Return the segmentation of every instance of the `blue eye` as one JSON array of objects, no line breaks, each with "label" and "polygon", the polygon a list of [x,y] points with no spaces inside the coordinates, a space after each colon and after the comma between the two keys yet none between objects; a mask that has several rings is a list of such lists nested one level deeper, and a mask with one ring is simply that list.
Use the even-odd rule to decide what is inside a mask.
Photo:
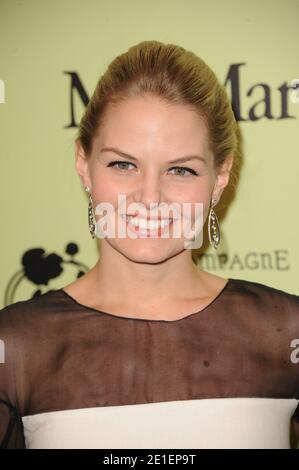
[{"label": "blue eye", "polygon": [[[108,164],[108,167],[114,167],[114,166],[119,164],[124,165],[128,165],[126,164],[130,165],[130,164],[134,166],[132,163],[124,161],[113,161]],[[119,167],[117,168],[121,170],[125,170],[128,168],[124,167],[126,168],[119,168]]]},{"label": "blue eye", "polygon": [[[176,169],[180,170],[187,171],[191,174],[198,176],[198,174],[195,170],[185,167],[174,167],[170,169]],[[177,175],[179,176],[183,176],[185,175],[179,174]]]},{"label": "blue eye", "polygon": [[[129,169],[125,166],[128,165],[133,165],[133,167],[137,167],[135,165],[129,162],[125,161],[113,161],[108,164],[108,167],[114,167],[117,165],[123,165],[123,167],[118,167],[119,170],[125,170]],[[190,168],[185,167],[181,167],[177,166],[178,167],[172,167],[170,170],[176,169],[181,171],[186,172],[186,171],[193,175],[198,176],[198,173],[194,170]],[[175,176],[185,176],[185,174],[180,173]]]}]

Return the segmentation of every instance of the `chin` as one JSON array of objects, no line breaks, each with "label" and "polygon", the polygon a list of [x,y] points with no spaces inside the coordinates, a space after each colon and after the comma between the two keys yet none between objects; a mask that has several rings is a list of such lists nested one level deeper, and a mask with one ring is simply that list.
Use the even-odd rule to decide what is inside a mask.
[{"label": "chin", "polygon": [[138,240],[132,240],[132,244],[126,240],[124,244],[115,240],[111,244],[113,247],[115,249],[124,256],[134,262],[139,263],[145,263],[154,264],[161,263],[172,257],[177,255],[184,250],[181,243],[178,247],[178,244],[171,243],[167,240],[147,239],[142,239]]}]

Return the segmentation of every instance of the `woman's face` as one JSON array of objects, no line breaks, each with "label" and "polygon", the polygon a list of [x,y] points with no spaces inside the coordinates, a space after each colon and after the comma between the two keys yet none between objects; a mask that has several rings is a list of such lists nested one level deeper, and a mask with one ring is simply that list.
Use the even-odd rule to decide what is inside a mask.
[{"label": "woman's face", "polygon": [[[77,144],[76,167],[84,186],[90,186],[94,209],[100,203],[110,203],[115,213],[96,215],[97,222],[103,217],[111,223],[115,234],[107,236],[102,242],[110,245],[128,258],[137,262],[158,263],[178,254],[185,250],[183,227],[189,221],[188,214],[183,212],[183,203],[190,203],[191,213],[191,228],[195,225],[195,203],[203,203],[202,224],[206,220],[212,196],[218,200],[221,191],[228,182],[228,176],[217,176],[213,167],[213,157],[207,144],[207,130],[203,122],[194,111],[181,105],[169,105],[154,96],[133,98],[108,108],[105,121],[101,127],[99,134],[94,140],[91,155],[86,159],[81,146]],[[180,237],[174,235],[174,225],[179,221],[174,221],[170,226],[141,234],[142,224],[136,227],[118,218],[120,209],[126,214],[137,215],[146,220],[148,216],[165,219],[180,217]],[[127,233],[124,238],[118,237],[118,229],[122,223]],[[165,212],[152,212],[151,208],[163,206]],[[191,156],[200,157],[172,163],[170,162]],[[167,212],[167,208],[175,203],[176,212]],[[108,223],[101,228],[108,229]]]}]

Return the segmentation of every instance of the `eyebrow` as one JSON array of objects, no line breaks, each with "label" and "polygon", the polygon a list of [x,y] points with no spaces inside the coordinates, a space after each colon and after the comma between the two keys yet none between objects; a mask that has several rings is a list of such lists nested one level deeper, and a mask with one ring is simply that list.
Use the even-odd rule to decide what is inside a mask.
[{"label": "eyebrow", "polygon": [[[183,157],[167,162],[167,163],[171,164],[180,163],[192,160],[198,160],[202,161],[206,164],[206,160],[204,157],[197,155],[192,155]],[[119,150],[113,147],[105,147],[100,150],[100,152],[104,152],[106,151],[113,152],[117,154],[122,157],[130,159],[134,161],[138,162],[138,159],[135,157]]]}]

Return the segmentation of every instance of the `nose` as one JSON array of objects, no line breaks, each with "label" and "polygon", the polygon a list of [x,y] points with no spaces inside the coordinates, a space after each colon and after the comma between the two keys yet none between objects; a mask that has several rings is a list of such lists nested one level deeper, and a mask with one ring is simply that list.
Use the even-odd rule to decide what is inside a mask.
[{"label": "nose", "polygon": [[148,209],[155,207],[160,204],[163,190],[160,179],[159,174],[158,174],[152,170],[152,171],[145,172],[143,176],[140,180],[140,185],[138,190],[135,194],[135,200],[144,205]]}]

